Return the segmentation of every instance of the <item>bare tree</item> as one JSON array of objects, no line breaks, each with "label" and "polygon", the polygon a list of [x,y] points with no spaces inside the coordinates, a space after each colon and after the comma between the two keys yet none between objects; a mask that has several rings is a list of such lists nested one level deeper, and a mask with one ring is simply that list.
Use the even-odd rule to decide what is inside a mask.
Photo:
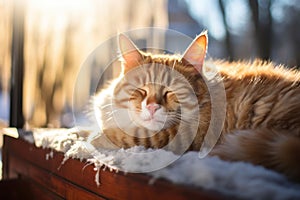
[{"label": "bare tree", "polygon": [[249,4],[252,15],[255,31],[256,44],[258,56],[260,58],[266,60],[270,59],[272,43],[272,18],[270,10],[272,4],[271,0],[260,1],[256,0],[248,0]]},{"label": "bare tree", "polygon": [[225,28],[226,34],[225,43],[227,51],[225,52],[227,52],[227,56],[230,61],[234,60],[233,59],[233,55],[234,57],[233,53],[231,40],[228,24],[226,18],[226,13],[224,3],[222,0],[219,0],[219,6],[221,11],[223,22]]}]

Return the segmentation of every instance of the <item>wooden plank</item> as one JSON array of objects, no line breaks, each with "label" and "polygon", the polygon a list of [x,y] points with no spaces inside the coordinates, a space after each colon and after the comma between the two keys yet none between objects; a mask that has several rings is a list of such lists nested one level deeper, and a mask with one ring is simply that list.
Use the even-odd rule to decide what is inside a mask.
[{"label": "wooden plank", "polygon": [[32,197],[31,193],[27,191],[29,191],[28,183],[25,181],[23,181],[15,179],[10,179],[12,180],[6,180],[0,181],[0,199],[8,199],[12,200],[13,199],[31,199]]},{"label": "wooden plank", "polygon": [[[54,156],[52,159],[46,160],[46,154],[50,153],[49,149],[38,148],[31,144],[19,139],[15,139],[5,136],[5,141],[9,149],[10,164],[9,168],[22,174],[26,173],[30,176],[39,178],[39,183],[46,185],[49,182],[54,181],[52,177],[56,176],[64,179],[75,186],[84,188],[85,190],[106,198],[113,199],[193,199],[224,199],[218,194],[211,191],[205,191],[199,188],[193,188],[175,184],[162,180],[158,180],[153,184],[149,186],[150,177],[144,174],[128,174],[126,175],[121,172],[117,174],[113,172],[105,171],[100,171],[100,178],[101,184],[98,188],[94,180],[96,172],[93,170],[93,166],[89,166],[85,167],[86,163],[72,159],[68,160],[65,164],[60,167],[62,161],[64,157],[62,153],[54,152]],[[25,171],[24,170],[27,161],[30,165],[29,166],[34,167],[34,166],[44,169],[49,175],[46,179],[41,178],[42,174],[38,174],[41,172]],[[18,163],[18,159],[24,159],[25,163]],[[15,175],[15,173],[10,173],[11,177]],[[54,190],[60,190],[60,186]],[[11,161],[13,156],[16,160]],[[54,187],[55,183],[51,183]]]},{"label": "wooden plank", "polygon": [[[21,158],[13,156],[11,156],[10,165],[13,166],[10,170],[17,174],[23,179],[30,179],[40,185],[44,188],[58,195],[64,199],[70,199],[77,200],[83,199],[87,200],[98,199],[100,200],[105,199],[100,196],[88,191],[81,187],[79,187],[69,182],[63,178],[55,175],[50,172],[35,166],[30,163],[25,161]],[[14,166],[27,166],[25,167],[16,167]]]},{"label": "wooden plank", "polygon": [[2,179],[5,179],[12,178],[14,177],[9,177],[9,154],[8,150],[10,149],[8,145],[8,140],[5,140],[3,137],[3,141],[2,156]]},{"label": "wooden plank", "polygon": [[61,200],[63,199],[52,193],[46,190],[39,185],[27,179],[11,179],[9,180],[4,180],[0,181],[0,199],[12,200],[16,199],[16,200],[20,199],[41,200],[39,199],[48,200]]},{"label": "wooden plank", "polygon": [[[65,198],[62,198],[56,194],[52,192],[51,192],[35,182],[33,182],[32,179],[28,185],[29,189],[28,191],[31,195],[31,196],[30,200],[62,200]],[[23,197],[18,199],[27,199]]]}]

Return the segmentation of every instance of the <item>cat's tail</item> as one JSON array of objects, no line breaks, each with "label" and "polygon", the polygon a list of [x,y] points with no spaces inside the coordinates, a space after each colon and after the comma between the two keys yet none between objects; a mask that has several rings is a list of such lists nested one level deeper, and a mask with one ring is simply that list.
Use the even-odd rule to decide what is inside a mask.
[{"label": "cat's tail", "polygon": [[284,174],[289,178],[296,181],[300,182],[300,136],[296,136],[289,133],[279,132],[267,130],[259,129],[261,130],[249,130],[237,131],[232,134],[229,134],[225,136],[220,144],[216,146],[210,155],[216,155],[225,160],[234,161],[243,161],[250,162],[256,165],[261,165],[267,168],[275,170]]}]

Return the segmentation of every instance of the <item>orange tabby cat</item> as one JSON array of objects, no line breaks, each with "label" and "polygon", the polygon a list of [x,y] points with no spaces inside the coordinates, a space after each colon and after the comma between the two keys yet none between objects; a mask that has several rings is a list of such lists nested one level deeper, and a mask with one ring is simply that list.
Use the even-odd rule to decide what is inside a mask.
[{"label": "orange tabby cat", "polygon": [[[92,143],[95,147],[118,148],[127,148],[137,145],[142,145],[148,148],[165,148],[180,154],[187,150],[199,150],[212,120],[212,97],[207,85],[209,81],[203,69],[210,70],[204,63],[207,47],[207,34],[203,31],[191,44],[183,55],[154,55],[140,51],[127,37],[121,34],[119,38],[119,46],[123,59],[122,64],[123,70],[119,77],[110,83],[108,87],[95,95],[93,103],[95,115],[103,134],[93,138]],[[249,62],[235,62],[211,61],[217,68],[224,86],[226,96],[223,100],[226,104],[225,120],[221,132],[221,136],[211,155],[216,155],[224,159],[234,161],[246,161],[282,172],[292,179],[300,180],[300,73],[295,70],[289,70],[282,67],[259,61]],[[103,137],[109,140],[103,143]]]}]

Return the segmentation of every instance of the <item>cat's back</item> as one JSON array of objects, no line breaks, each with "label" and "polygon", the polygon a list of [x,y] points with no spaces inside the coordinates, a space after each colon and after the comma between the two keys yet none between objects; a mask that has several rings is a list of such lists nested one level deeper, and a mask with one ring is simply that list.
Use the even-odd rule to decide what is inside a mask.
[{"label": "cat's back", "polygon": [[219,60],[213,62],[223,77],[228,78],[244,81],[252,81],[252,82],[256,80],[263,79],[266,81],[277,82],[275,81],[292,82],[300,82],[300,71],[296,69],[289,69],[281,65],[275,65],[274,63],[265,61],[258,60],[250,61],[226,62]]},{"label": "cat's back", "polygon": [[218,68],[224,84],[226,92],[228,108],[227,119],[227,129],[240,129],[262,127],[268,127],[278,129],[294,129],[300,136],[300,71],[293,69],[288,69],[281,66],[276,66],[272,63],[263,62],[258,60],[253,62],[226,62],[216,61],[215,64]]}]

